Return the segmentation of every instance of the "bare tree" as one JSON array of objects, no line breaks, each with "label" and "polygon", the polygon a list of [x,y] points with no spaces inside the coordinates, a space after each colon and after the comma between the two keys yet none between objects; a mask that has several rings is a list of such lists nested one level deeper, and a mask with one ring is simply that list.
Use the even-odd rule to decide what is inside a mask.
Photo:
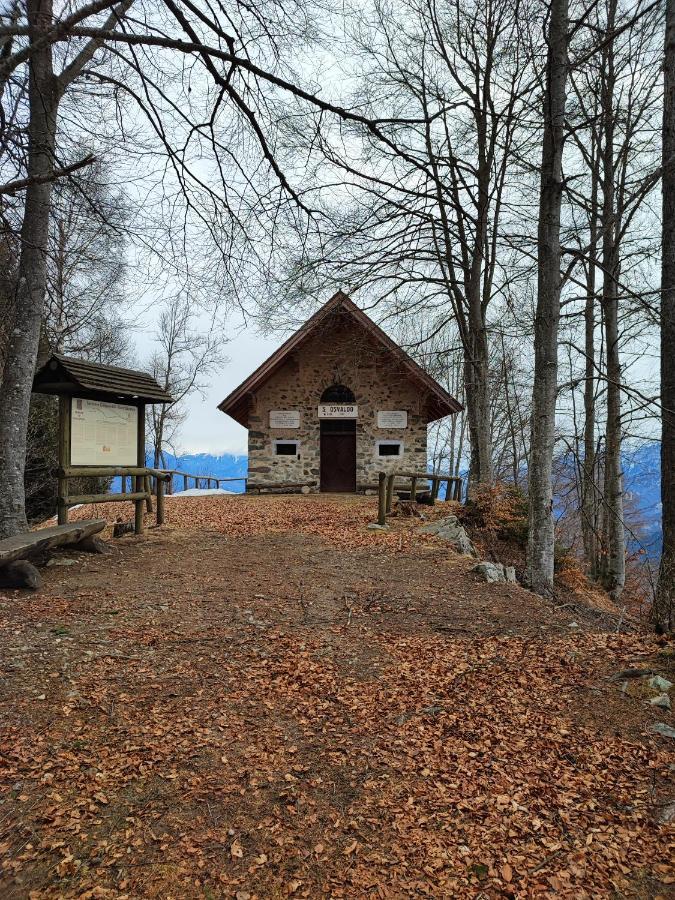
[{"label": "bare tree", "polygon": [[225,362],[223,348],[225,341],[213,322],[199,323],[199,311],[188,294],[182,294],[169,301],[160,316],[155,336],[158,347],[150,359],[150,371],[158,382],[173,398],[173,402],[148,406],[148,437],[153,449],[153,464],[155,468],[165,467],[165,451],[168,446],[173,448],[177,431],[185,417],[184,403],[191,394],[203,391],[206,379],[217,367]]},{"label": "bare tree", "polygon": [[127,235],[127,200],[119,189],[112,190],[106,183],[109,174],[100,160],[76,174],[59,180],[54,184],[47,253],[47,279],[44,321],[47,342],[51,351],[107,362],[116,362],[121,365],[130,354],[128,331],[129,323],[122,318],[126,305],[124,282],[126,273],[125,250]]},{"label": "bare tree", "polygon": [[375,0],[372,6],[355,12],[355,41],[362,64],[362,81],[357,98],[370,109],[389,109],[392,120],[404,118],[419,123],[387,128],[388,143],[366,134],[358,164],[339,137],[316,142],[313,134],[293,138],[306,144],[315,161],[317,186],[326,181],[326,164],[337,169],[341,184],[304,256],[289,252],[283,287],[294,289],[293,301],[317,294],[328,278],[337,286],[363,287],[365,303],[376,308],[383,325],[411,315],[426,320],[429,340],[452,321],[463,353],[464,385],[470,443],[472,483],[493,479],[490,358],[491,321],[509,283],[507,234],[512,222],[530,131],[519,125],[528,110],[532,88],[531,48],[521,24],[531,8],[525,0],[452,0],[446,3]]},{"label": "bare tree", "polygon": [[[219,251],[215,256],[225,268],[232,263],[228,248],[248,239],[246,218],[260,220],[266,208],[286,201],[308,215],[308,208],[279,165],[269,138],[277,125],[274,92],[285,92],[301,103],[380,134],[380,123],[325,100],[300,86],[298,80],[284,78],[279,60],[282,41],[292,43],[306,32],[306,12],[301,4],[271,2],[263,9],[232,1],[231,8],[180,0],[165,0],[161,7],[141,0],[97,0],[66,7],[55,16],[51,0],[27,0],[25,22],[18,4],[3,18],[0,90],[5,90],[20,67],[28,69],[28,120],[26,124],[25,171],[0,185],[3,195],[24,194],[18,280],[14,305],[15,323],[7,350],[0,390],[0,537],[26,528],[23,485],[25,445],[32,380],[37,357],[47,280],[47,252],[53,181],[92,161],[90,157],[66,163],[60,147],[59,111],[65,96],[81,79],[119,103],[121,97],[133,102],[155,140],[153,150],[163,154],[185,208],[208,230]],[[242,148],[248,144],[257,154],[252,166],[263,165],[273,173],[276,185],[249,214],[248,203],[237,206],[235,189],[225,175],[223,159],[235,170],[239,185],[247,189],[253,185]],[[208,153],[217,176],[205,179],[200,161]],[[186,80],[184,63],[195,70]],[[133,3],[137,15],[127,17]]]},{"label": "bare tree", "polygon": [[526,580],[535,591],[546,593],[552,589],[554,572],[554,530],[552,504],[552,466],[555,440],[556,402],[558,386],[558,338],[561,284],[560,263],[560,228],[563,185],[562,172],[567,76],[568,72],[568,0],[551,0],[549,21],[546,38],[548,50],[545,79],[540,197],[537,246],[538,258],[538,286],[535,325],[535,358],[529,469],[528,476],[529,511]]},{"label": "bare tree", "polygon": [[664,68],[662,212],[661,338],[661,391],[662,413],[661,476],[663,543],[658,585],[652,615],[655,628],[666,632],[675,630],[675,352],[675,345],[675,0],[666,0]]},{"label": "bare tree", "polygon": [[[636,399],[630,384],[626,382],[621,350],[637,346],[637,332],[650,327],[649,280],[641,275],[641,267],[654,253],[648,203],[658,179],[655,115],[660,105],[658,52],[654,40],[660,16],[658,8],[643,5],[624,7],[616,0],[604,0],[589,11],[587,20],[592,46],[599,44],[598,53],[582,54],[583,63],[571,72],[572,101],[570,110],[571,168],[576,177],[566,180],[568,223],[565,234],[568,252],[585,268],[585,284],[577,277],[570,278],[566,313],[568,333],[573,334],[577,289],[585,293],[583,343],[571,338],[575,353],[582,357],[584,426],[583,443],[576,438],[585,555],[592,575],[601,578],[615,600],[619,598],[625,579],[625,550],[622,457],[623,440]],[[600,320],[603,340],[597,353],[595,336]],[[604,418],[604,435],[602,441],[596,430]],[[572,394],[577,385],[571,361]]]}]

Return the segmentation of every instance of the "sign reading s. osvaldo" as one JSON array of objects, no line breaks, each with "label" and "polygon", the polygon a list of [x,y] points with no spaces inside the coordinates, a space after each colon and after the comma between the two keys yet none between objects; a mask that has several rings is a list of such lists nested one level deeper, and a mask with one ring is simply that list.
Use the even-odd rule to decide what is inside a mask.
[{"label": "sign reading s. osvaldo", "polygon": [[391,410],[389,411],[378,411],[377,416],[377,427],[383,429],[407,428],[407,411],[403,410]]},{"label": "sign reading s. osvaldo", "polygon": [[320,404],[318,408],[318,417],[321,419],[353,419],[358,418],[358,406],[354,404],[336,404],[331,403],[327,404]]},{"label": "sign reading s. osvaldo", "polygon": [[270,419],[270,427],[279,429],[288,428],[300,428],[300,412],[296,410],[272,410],[269,415]]},{"label": "sign reading s. osvaldo", "polygon": [[107,465],[129,466],[137,463],[137,448],[138,408],[134,406],[73,397],[71,411],[71,464],[84,466]]}]

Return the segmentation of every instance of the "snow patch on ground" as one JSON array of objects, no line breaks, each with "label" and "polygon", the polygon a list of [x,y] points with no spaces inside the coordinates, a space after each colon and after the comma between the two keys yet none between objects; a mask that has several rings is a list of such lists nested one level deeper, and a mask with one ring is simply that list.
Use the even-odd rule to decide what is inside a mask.
[{"label": "snow patch on ground", "polygon": [[176,492],[167,496],[172,497],[206,496],[215,495],[229,495],[231,496],[236,495],[236,492],[224,490],[225,489],[204,489],[192,488],[187,490]]}]

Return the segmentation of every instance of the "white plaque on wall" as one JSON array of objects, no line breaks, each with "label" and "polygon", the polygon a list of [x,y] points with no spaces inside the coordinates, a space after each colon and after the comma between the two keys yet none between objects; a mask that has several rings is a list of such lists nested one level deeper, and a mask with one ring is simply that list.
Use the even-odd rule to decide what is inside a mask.
[{"label": "white plaque on wall", "polygon": [[132,466],[137,464],[137,451],[138,408],[134,406],[74,397],[72,401],[71,414],[71,465],[94,466],[103,464],[110,466]]},{"label": "white plaque on wall", "polygon": [[296,410],[272,410],[269,415],[269,420],[270,428],[300,428],[300,412]]},{"label": "white plaque on wall", "polygon": [[353,419],[358,418],[358,406],[354,404],[349,404],[329,403],[319,405],[318,410],[318,417],[321,419]]},{"label": "white plaque on wall", "polygon": [[378,411],[377,416],[377,427],[383,429],[398,429],[407,427],[407,411],[403,410],[392,410],[390,411]]}]

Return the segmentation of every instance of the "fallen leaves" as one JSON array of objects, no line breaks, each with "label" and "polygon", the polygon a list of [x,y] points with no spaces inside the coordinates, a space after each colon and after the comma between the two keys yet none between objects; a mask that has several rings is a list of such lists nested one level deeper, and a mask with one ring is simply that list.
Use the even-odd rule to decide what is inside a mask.
[{"label": "fallen leaves", "polygon": [[[615,670],[651,648],[650,637],[537,629],[537,622],[554,615],[526,592],[506,595],[509,614],[521,602],[523,623],[508,618],[510,633],[495,633],[499,595],[482,586],[469,591],[461,569],[430,567],[419,576],[418,537],[401,525],[409,560],[398,553],[399,541],[364,532],[374,504],[303,503],[291,498],[194,499],[170,503],[188,509],[175,543],[123,542],[101,585],[83,578],[75,591],[72,570],[47,594],[2,606],[0,622],[10,645],[0,747],[4,826],[0,834],[0,892],[55,897],[230,897],[246,900],[275,896],[350,898],[548,896],[582,898],[635,895],[642,877],[665,896],[673,876],[667,827],[653,821],[654,785],[669,774],[665,742],[616,735],[629,711],[643,707],[605,682],[605,667]],[[446,620],[456,625],[460,612],[471,614],[475,632],[438,634],[433,628],[440,606],[426,605],[430,591],[441,597]],[[361,550],[351,571],[336,550],[334,566],[321,571],[318,564],[337,547]],[[218,533],[212,548],[195,530],[209,514]],[[286,526],[302,530],[302,554],[291,555]],[[56,643],[54,624],[68,621],[69,637]],[[379,568],[362,548],[377,548]],[[48,702],[32,702],[46,686]],[[606,701],[615,695],[619,719]],[[231,552],[222,564],[224,537]]]}]

